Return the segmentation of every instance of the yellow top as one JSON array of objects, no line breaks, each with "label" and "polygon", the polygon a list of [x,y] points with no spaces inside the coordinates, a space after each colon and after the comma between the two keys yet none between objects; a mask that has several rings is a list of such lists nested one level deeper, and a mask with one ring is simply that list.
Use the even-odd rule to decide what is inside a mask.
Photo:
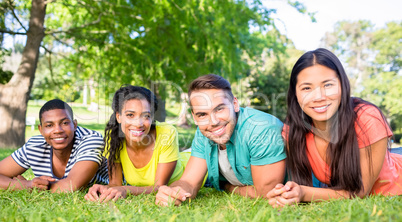
[{"label": "yellow top", "polygon": [[[152,157],[146,166],[137,169],[132,163],[127,152],[126,143],[123,143],[123,147],[120,153],[120,159],[115,162],[121,163],[124,176],[128,184],[134,186],[152,186],[155,182],[155,176],[158,164],[161,163],[167,163],[177,161],[175,169],[168,183],[169,184],[180,179],[184,171],[186,165],[190,157],[190,153],[184,152],[179,152],[178,137],[177,131],[175,127],[166,123],[156,123],[156,138],[155,145]],[[104,157],[109,155],[105,148]]]}]

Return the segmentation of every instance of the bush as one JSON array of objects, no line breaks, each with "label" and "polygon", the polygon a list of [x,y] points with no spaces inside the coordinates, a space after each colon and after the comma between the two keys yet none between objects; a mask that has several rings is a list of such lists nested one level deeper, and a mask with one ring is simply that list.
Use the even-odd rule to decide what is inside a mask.
[{"label": "bush", "polygon": [[400,134],[394,134],[394,141],[395,143],[399,143],[400,144],[401,143],[402,133],[398,133]]}]

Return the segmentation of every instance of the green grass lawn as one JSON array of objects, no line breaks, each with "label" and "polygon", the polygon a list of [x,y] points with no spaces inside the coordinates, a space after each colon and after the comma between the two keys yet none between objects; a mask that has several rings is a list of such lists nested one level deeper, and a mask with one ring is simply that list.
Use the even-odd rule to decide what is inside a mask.
[{"label": "green grass lawn", "polygon": [[[249,199],[233,194],[217,191],[211,188],[202,188],[196,199],[186,202],[181,206],[164,208],[154,205],[155,194],[134,196],[129,196],[125,199],[107,203],[96,203],[85,201],[84,196],[87,190],[66,194],[53,194],[46,191],[17,191],[13,192],[0,190],[0,221],[243,221],[353,221],[402,221],[402,197],[394,197],[374,196],[363,199],[338,200],[287,207],[279,211],[272,208],[264,199]],[[13,149],[0,149],[0,160],[13,153]],[[30,169],[22,175],[31,180],[34,176]]]},{"label": "green grass lawn", "polygon": [[66,194],[54,194],[47,192],[31,191],[33,192],[22,191],[12,192],[0,190],[0,221],[402,221],[402,197],[389,197],[377,196],[365,199],[337,200],[311,204],[303,204],[296,206],[287,207],[279,211],[270,207],[266,200],[258,199],[250,199],[235,195],[217,191],[211,188],[203,188],[196,199],[186,202],[181,206],[164,208],[154,205],[155,194],[134,196],[130,196],[125,199],[107,203],[97,203],[89,202],[84,199],[85,192],[78,192]]},{"label": "green grass lawn", "polygon": [[[130,196],[126,199],[104,204],[88,202],[84,200],[85,191],[66,194],[54,194],[47,192],[31,191],[21,191],[13,192],[0,190],[0,221],[402,221],[402,197],[391,197],[375,196],[363,199],[341,200],[328,201],[323,203],[305,204],[285,208],[279,211],[270,207],[266,201],[261,199],[254,200],[208,188],[202,188],[197,198],[186,202],[182,206],[163,208],[154,205],[155,194],[135,196]],[[80,125],[103,133],[105,120],[109,117],[105,114],[93,113],[82,107],[73,107]],[[177,127],[179,134],[179,141],[181,149],[190,147],[195,131],[195,126],[188,129]],[[15,150],[11,149],[0,149],[0,160],[10,155]],[[39,112],[40,104],[30,104],[28,114]],[[36,127],[33,132],[28,125],[27,130],[27,138],[40,133]],[[33,171],[29,170],[23,174],[28,180],[33,178]]]}]

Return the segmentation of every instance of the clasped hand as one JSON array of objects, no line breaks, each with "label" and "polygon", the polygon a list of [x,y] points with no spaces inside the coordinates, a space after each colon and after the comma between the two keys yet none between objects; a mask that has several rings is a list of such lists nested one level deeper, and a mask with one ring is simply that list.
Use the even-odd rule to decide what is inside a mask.
[{"label": "clasped hand", "polygon": [[176,205],[177,206],[181,204],[182,202],[186,201],[186,199],[191,197],[191,194],[185,191],[185,190],[178,186],[174,187],[164,186],[160,186],[157,194],[155,203],[158,205],[163,206],[168,206],[172,204]]},{"label": "clasped hand", "polygon": [[51,183],[56,181],[57,180],[49,176],[45,176],[35,177],[35,178],[31,180],[27,180],[21,175],[19,175],[13,178],[14,179],[20,181],[21,184],[25,187],[29,189],[38,188],[36,189],[42,190],[46,190],[50,189],[50,187]]},{"label": "clasped hand", "polygon": [[267,199],[269,200],[269,204],[273,207],[275,208],[279,207],[283,207],[287,205],[292,205],[301,202],[304,196],[302,187],[296,183],[291,181],[290,181],[285,184],[286,185],[281,184],[277,184],[272,190],[267,193]]},{"label": "clasped hand", "polygon": [[96,184],[90,188],[88,192],[85,196],[84,198],[87,200],[92,201],[107,202],[111,200],[115,201],[119,199],[123,199],[126,198],[127,194],[127,190],[126,188],[122,186],[110,187],[106,185],[102,185]]}]

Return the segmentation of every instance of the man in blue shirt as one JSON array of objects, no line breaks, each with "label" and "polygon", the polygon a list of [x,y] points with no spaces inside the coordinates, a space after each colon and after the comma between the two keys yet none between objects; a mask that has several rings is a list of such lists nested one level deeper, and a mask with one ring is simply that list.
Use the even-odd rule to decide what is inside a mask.
[{"label": "man in blue shirt", "polygon": [[233,96],[229,82],[220,76],[209,74],[198,78],[191,83],[188,93],[193,117],[198,128],[193,141],[191,157],[181,179],[173,183],[169,187],[165,186],[160,187],[156,197],[156,204],[166,206],[170,203],[177,205],[189,198],[194,198],[202,185],[203,179],[208,171],[208,180],[217,190],[223,190],[254,198],[259,196],[263,197],[278,183],[283,182],[285,173],[285,154],[283,141],[281,135],[283,124],[275,117],[266,113],[250,108],[241,108],[236,97]]}]

